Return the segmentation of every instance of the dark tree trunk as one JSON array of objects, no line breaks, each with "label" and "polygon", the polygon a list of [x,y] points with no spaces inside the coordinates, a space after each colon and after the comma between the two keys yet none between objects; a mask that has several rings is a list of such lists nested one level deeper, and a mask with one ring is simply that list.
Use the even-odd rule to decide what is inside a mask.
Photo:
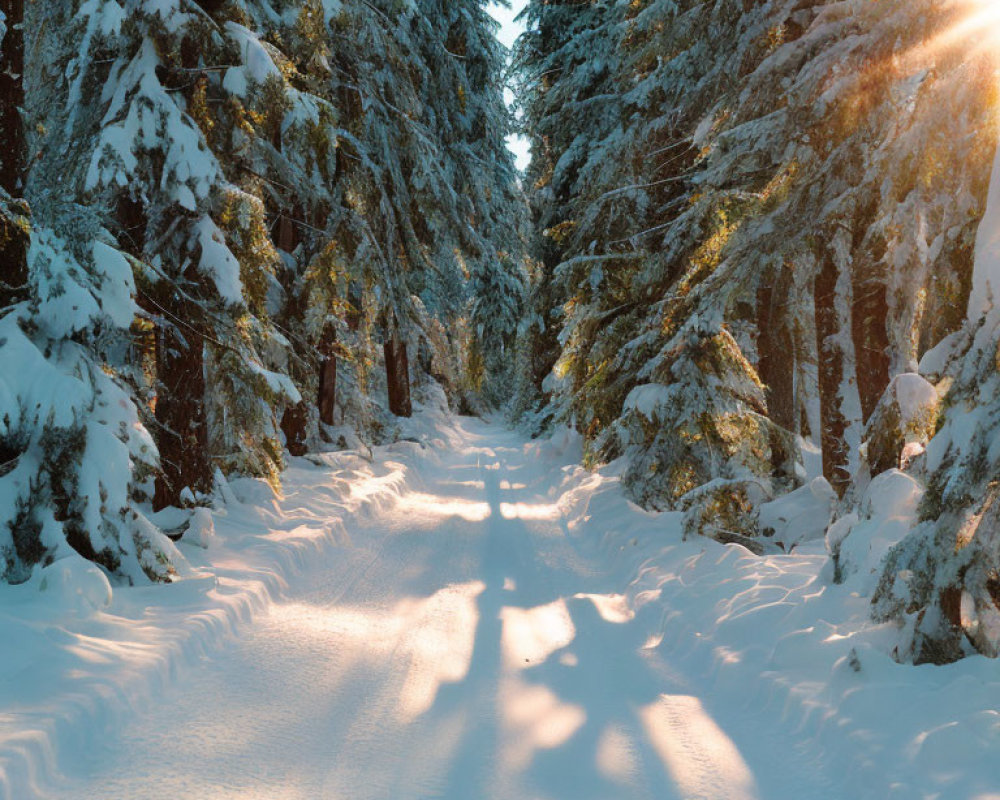
[{"label": "dark tree trunk", "polygon": [[303,215],[303,210],[299,207],[283,208],[279,213],[275,232],[275,243],[279,249],[287,253],[293,253],[302,240],[299,221]]},{"label": "dark tree trunk", "polygon": [[[309,424],[309,409],[306,403],[302,401],[285,409],[285,413],[281,415],[281,431],[285,436],[285,446],[293,456],[304,456],[308,451],[306,440]],[[299,244],[298,228],[295,223],[293,217],[298,211],[285,208],[278,212],[278,220],[274,233],[276,246],[287,253],[291,253]],[[292,319],[302,320],[308,299],[304,293],[293,293],[288,306],[288,312]],[[277,125],[272,142],[279,153],[281,149],[281,128]]]},{"label": "dark tree trunk", "polygon": [[279,217],[277,243],[279,248],[287,253],[292,253],[296,246],[296,229],[293,221],[287,213],[282,213]]},{"label": "dark tree trunk", "polygon": [[412,406],[410,394],[409,371],[406,343],[399,341],[398,333],[393,332],[384,345],[384,352],[388,387],[389,409],[396,416],[408,417],[412,416]]},{"label": "dark tree trunk", "polygon": [[26,141],[21,112],[24,102],[23,74],[24,70],[24,37],[23,32],[24,0],[0,0],[0,9],[5,17],[6,33],[0,46],[0,185],[14,198],[22,195],[26,150]]},{"label": "dark tree trunk", "polygon": [[336,397],[337,366],[335,350],[337,340],[335,327],[328,324],[324,329],[319,348],[322,357],[319,366],[319,375],[317,401],[317,406],[321,423],[328,425],[334,425],[334,413]]},{"label": "dark tree trunk", "polygon": [[210,15],[214,14],[222,8],[226,0],[196,0],[197,4]]},{"label": "dark tree trunk", "polygon": [[833,338],[840,332],[840,323],[835,306],[837,276],[837,267],[829,255],[823,258],[822,268],[815,279],[814,298],[817,346],[819,356],[818,375],[820,402],[821,442],[823,470],[824,475],[838,494],[842,496],[851,480],[845,433],[847,424],[842,411],[840,394],[844,367],[842,350]]},{"label": "dark tree trunk", "polygon": [[119,227],[117,239],[120,247],[128,253],[138,259],[143,258],[148,223],[148,219],[142,203],[134,200],[125,193],[118,197],[115,209],[115,219]]},{"label": "dark tree trunk", "polygon": [[856,274],[853,290],[854,298],[852,310],[852,335],[855,351],[857,380],[863,420],[867,424],[889,382],[890,376],[889,340],[887,326],[889,311],[886,295],[886,285],[879,279],[860,280]]},{"label": "dark tree trunk", "polygon": [[773,284],[760,287],[757,294],[759,377],[765,385],[768,417],[779,430],[772,430],[770,437],[771,459],[775,474],[789,478],[794,476],[794,452],[790,446],[791,438],[796,431],[795,388],[794,384],[795,366],[795,351],[793,338],[781,311],[784,306],[784,288],[779,281],[778,292],[779,302],[775,302],[775,288]]},{"label": "dark tree trunk", "polygon": [[294,456],[303,456],[307,451],[306,440],[307,434],[308,410],[305,401],[287,408],[284,413],[280,425],[286,440],[286,446],[290,454]]},{"label": "dark tree trunk", "polygon": [[[0,46],[0,185],[12,199],[22,195],[27,150],[24,128],[20,110],[24,103],[23,75],[24,59],[24,39],[23,34],[24,0],[0,0],[0,10],[5,15],[7,31]],[[28,274],[27,265],[27,249],[30,241],[21,218],[27,214],[26,207],[22,209],[4,207],[0,220],[0,310],[26,298]]]},{"label": "dark tree trunk", "polygon": [[317,403],[320,421],[327,425],[334,425],[334,413],[336,397],[337,365],[336,357],[331,355],[322,360],[319,371],[319,385]]},{"label": "dark tree trunk", "polygon": [[[161,463],[161,473],[156,480],[153,508],[158,510],[171,505],[179,505],[182,491],[187,487],[196,492],[208,492],[212,486],[213,470],[208,455],[208,443],[205,401],[204,348],[202,339],[194,332],[186,329],[180,332],[173,328],[160,328],[157,333],[156,352],[157,380],[158,387],[155,410],[157,441]],[[179,315],[190,320],[192,315]]]}]

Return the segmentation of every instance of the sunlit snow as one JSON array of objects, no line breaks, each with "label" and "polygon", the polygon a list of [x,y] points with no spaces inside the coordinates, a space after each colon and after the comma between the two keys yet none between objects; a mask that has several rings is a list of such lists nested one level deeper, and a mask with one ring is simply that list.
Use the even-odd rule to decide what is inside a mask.
[{"label": "sunlit snow", "polygon": [[819,573],[828,562],[822,541],[805,541],[792,555],[754,556],[737,546],[681,539],[678,515],[644,513],[624,499],[613,467],[592,474],[579,466],[579,439],[571,433],[533,444],[498,426],[467,419],[456,423],[426,413],[409,427],[413,440],[375,450],[293,460],[280,499],[260,482],[241,480],[226,489],[227,502],[200,522],[196,543],[180,542],[190,566],[184,579],[168,587],[115,588],[88,562],[64,560],[20,586],[0,586],[0,632],[7,647],[0,671],[0,797],[267,799],[546,798],[551,800],[696,798],[762,800],[988,796],[1000,734],[989,699],[1000,687],[990,661],[972,658],[932,672],[897,665],[883,649],[887,633],[871,623],[861,591],[888,542],[917,513],[897,471],[872,482],[854,525],[846,584],[836,587]]}]

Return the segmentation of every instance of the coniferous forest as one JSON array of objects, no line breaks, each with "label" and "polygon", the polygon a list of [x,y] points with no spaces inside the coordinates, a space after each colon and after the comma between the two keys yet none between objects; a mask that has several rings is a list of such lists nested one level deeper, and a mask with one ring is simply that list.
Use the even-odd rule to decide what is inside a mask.
[{"label": "coniferous forest", "polygon": [[[112,589],[165,590],[192,577],[188,544],[249,484],[283,498],[295,464],[331,467],[338,453],[373,464],[397,447],[457,453],[462,445],[424,433],[415,420],[483,418],[538,451],[575,442],[561,479],[612,481],[650,529],[650,548],[677,542],[778,566],[803,553],[819,593],[843,592],[893,669],[1000,656],[1000,246],[1000,77],[1000,10],[986,0],[529,0],[518,18],[523,31],[510,51],[500,43],[489,0],[0,0],[0,581],[5,591],[44,583],[53,565],[81,561]],[[515,520],[524,503],[487,499],[484,514]],[[507,142],[516,133],[530,144],[530,164],[519,172]],[[554,482],[547,503],[567,520],[567,502]],[[465,457],[478,469],[503,448]],[[617,531],[613,520],[596,532],[595,542]]]},{"label": "coniferous forest", "polygon": [[215,475],[253,475],[279,483],[286,452],[301,455],[340,425],[378,441],[392,415],[410,416],[411,394],[430,382],[443,387],[456,407],[475,408],[495,397],[513,343],[525,282],[521,238],[524,202],[504,139],[510,124],[500,91],[505,60],[481,2],[385,3],[129,1],[15,3],[6,12],[4,150],[6,312],[3,319],[3,577],[15,583],[68,545],[119,577],[161,579],[170,576],[169,546],[139,508],[200,503],[212,490]]}]

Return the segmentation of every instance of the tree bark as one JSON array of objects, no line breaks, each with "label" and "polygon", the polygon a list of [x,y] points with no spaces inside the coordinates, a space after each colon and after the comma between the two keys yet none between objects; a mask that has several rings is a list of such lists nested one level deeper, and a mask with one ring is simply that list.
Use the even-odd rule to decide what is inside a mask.
[{"label": "tree bark", "polygon": [[336,356],[330,355],[322,360],[319,369],[319,385],[317,401],[320,421],[327,425],[334,425],[334,413],[336,397],[337,365]]},{"label": "tree bark", "polygon": [[[24,38],[23,34],[24,0],[0,0],[0,8],[6,19],[6,33],[0,47],[0,185],[12,199],[22,195],[27,152],[24,126],[20,111],[24,104],[23,72],[24,64]],[[29,238],[24,226],[27,208],[12,207],[4,198],[0,219],[0,310],[26,299],[28,278],[27,259]]]},{"label": "tree bark", "polygon": [[357,332],[361,326],[362,316],[363,299],[361,288],[355,281],[350,281],[348,288],[348,307],[345,317],[348,328],[351,332]]},{"label": "tree bark", "polygon": [[389,408],[394,415],[404,417],[412,417],[412,406],[410,393],[409,370],[406,344],[398,339],[398,333],[394,331],[385,341],[384,348],[388,388]]},{"label": "tree bark", "polygon": [[225,2],[225,0],[196,0],[196,2],[204,11],[210,15],[213,15],[221,9]]},{"label": "tree bark", "polygon": [[889,337],[887,327],[889,313],[885,284],[879,279],[861,280],[856,273],[854,287],[854,300],[852,310],[852,337],[854,343],[858,389],[862,412],[862,422],[867,424],[890,380]]},{"label": "tree bark", "polygon": [[158,450],[160,454],[161,472],[156,481],[153,504],[154,510],[181,503],[181,492],[186,488],[206,494],[212,488],[213,470],[209,458],[205,399],[204,346],[200,336],[189,330],[183,331],[183,338],[175,328],[159,328],[156,341],[157,391],[155,411]]},{"label": "tree bark", "polygon": [[18,197],[22,195],[27,147],[21,111],[25,99],[23,83],[24,61],[24,0],[0,0],[0,8],[5,18],[6,33],[0,46],[0,185],[11,197]]},{"label": "tree bark", "polygon": [[305,403],[301,402],[287,408],[283,414],[280,425],[286,441],[286,446],[290,454],[294,456],[303,456],[307,451],[306,441],[307,433],[308,410]]},{"label": "tree bark", "polygon": [[835,305],[838,270],[831,255],[824,255],[821,269],[815,280],[814,299],[817,345],[819,357],[818,379],[820,400],[821,438],[823,473],[839,496],[843,496],[851,479],[845,434],[847,423],[842,411],[840,394],[844,373],[843,352],[834,337],[842,330]]},{"label": "tree bark", "polygon": [[302,240],[299,224],[296,222],[304,216],[303,208],[297,207],[283,208],[279,213],[275,232],[276,244],[279,249],[289,254],[293,253]]},{"label": "tree bark", "polygon": [[[795,351],[793,338],[785,320],[780,312],[785,303],[775,303],[775,287],[773,283],[758,289],[757,297],[758,353],[758,371],[760,379],[765,385],[766,402],[769,420],[780,430],[772,430],[770,436],[771,460],[775,474],[784,477],[794,477],[794,454],[789,446],[790,437],[796,432],[797,422],[795,403]],[[780,278],[775,278],[779,285],[779,296],[782,296]]]}]

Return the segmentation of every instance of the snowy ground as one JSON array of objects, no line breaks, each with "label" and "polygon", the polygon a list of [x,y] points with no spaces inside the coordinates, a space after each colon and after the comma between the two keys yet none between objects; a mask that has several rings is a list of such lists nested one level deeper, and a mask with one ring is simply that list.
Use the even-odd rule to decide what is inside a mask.
[{"label": "snowy ground", "polygon": [[677,517],[644,513],[622,498],[614,469],[591,474],[573,465],[581,455],[572,436],[531,444],[499,426],[469,419],[444,423],[429,417],[412,425],[413,441],[377,449],[372,460],[352,453],[324,456],[322,466],[295,459],[279,501],[258,484],[241,482],[217,514],[207,549],[184,545],[192,569],[176,585],[115,590],[110,601],[98,577],[75,565],[0,592],[0,798],[240,798],[349,800],[422,798],[709,799],[1000,798],[1000,679],[994,662],[977,657],[946,668],[897,666],[884,652],[888,632],[865,624],[866,601],[825,581],[822,544],[804,545],[792,555],[761,558],[705,540],[681,542]]}]

